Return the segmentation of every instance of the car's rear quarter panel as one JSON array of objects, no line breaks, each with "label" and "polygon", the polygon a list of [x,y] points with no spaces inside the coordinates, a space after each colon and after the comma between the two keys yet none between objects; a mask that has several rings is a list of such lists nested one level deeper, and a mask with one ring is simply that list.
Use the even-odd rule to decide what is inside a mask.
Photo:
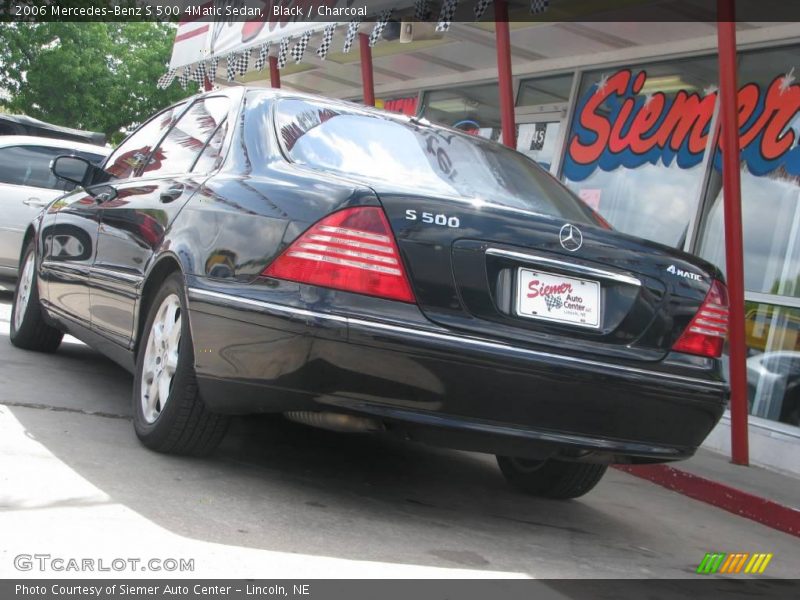
[{"label": "car's rear quarter panel", "polygon": [[264,169],[257,175],[245,176],[222,173],[207,180],[185,207],[169,235],[171,251],[181,257],[187,274],[246,282],[259,275],[286,246],[313,223],[336,209],[364,204],[377,205],[377,199],[371,191],[342,180],[333,179],[314,172],[301,172],[278,164]]}]

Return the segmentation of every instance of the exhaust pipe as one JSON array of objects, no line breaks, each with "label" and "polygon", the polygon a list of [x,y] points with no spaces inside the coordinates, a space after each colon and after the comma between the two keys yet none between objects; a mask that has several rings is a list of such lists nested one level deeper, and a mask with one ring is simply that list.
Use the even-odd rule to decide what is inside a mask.
[{"label": "exhaust pipe", "polygon": [[379,432],[384,430],[383,423],[373,418],[330,412],[300,411],[290,411],[283,413],[283,416],[291,421],[309,426],[336,432]]}]

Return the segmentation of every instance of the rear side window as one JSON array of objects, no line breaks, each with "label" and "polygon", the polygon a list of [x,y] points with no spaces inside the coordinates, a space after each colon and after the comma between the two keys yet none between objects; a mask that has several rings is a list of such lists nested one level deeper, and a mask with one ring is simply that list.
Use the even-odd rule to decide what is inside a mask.
[{"label": "rear side window", "polygon": [[167,130],[173,123],[185,105],[181,104],[169,108],[160,113],[140,127],[115,150],[109,158],[104,169],[114,179],[126,179],[134,176],[138,170],[148,159],[153,149]]},{"label": "rear side window", "polygon": [[146,175],[189,172],[210,139],[227,115],[230,105],[230,99],[223,96],[200,99],[193,104],[172,128],[153,154],[152,158],[141,174]]},{"label": "rear side window", "polygon": [[223,145],[227,131],[228,122],[225,119],[214,133],[194,165],[192,171],[198,173],[209,173],[217,168],[221,165],[223,156],[222,153],[223,149]]},{"label": "rear side window", "polygon": [[0,182],[10,184],[58,190],[64,190],[66,182],[53,175],[50,169],[50,164],[53,159],[62,155],[75,155],[83,157],[95,163],[103,157],[83,152],[73,152],[68,149],[42,146],[25,146],[0,148]]},{"label": "rear side window", "polygon": [[582,222],[593,222],[589,212],[576,197],[526,157],[496,144],[450,130],[412,121],[404,122],[395,117],[339,106],[287,99],[279,103],[276,112],[276,128],[284,149],[292,161],[314,168],[362,178],[377,185],[383,182],[395,187],[424,190],[426,194],[460,198],[510,207]]}]

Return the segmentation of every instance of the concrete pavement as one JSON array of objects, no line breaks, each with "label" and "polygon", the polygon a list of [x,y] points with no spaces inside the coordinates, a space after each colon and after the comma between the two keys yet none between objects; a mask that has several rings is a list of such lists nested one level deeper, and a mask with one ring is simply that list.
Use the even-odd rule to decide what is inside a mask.
[{"label": "concrete pavement", "polygon": [[[393,440],[316,431],[275,418],[239,419],[215,456],[200,460],[158,455],[143,448],[135,438],[129,418],[131,376],[83,345],[69,339],[54,356],[15,350],[7,340],[11,296],[0,296],[0,532],[0,577],[43,576],[39,571],[19,572],[14,567],[15,555],[43,553],[66,558],[159,558],[194,559],[195,572],[175,573],[146,572],[142,576],[245,577],[691,577],[706,552],[773,552],[767,576],[796,578],[800,564],[799,540],[612,469],[589,496],[571,502],[538,501],[508,489],[491,457],[400,443]],[[83,573],[46,573],[50,576],[87,576]]]}]

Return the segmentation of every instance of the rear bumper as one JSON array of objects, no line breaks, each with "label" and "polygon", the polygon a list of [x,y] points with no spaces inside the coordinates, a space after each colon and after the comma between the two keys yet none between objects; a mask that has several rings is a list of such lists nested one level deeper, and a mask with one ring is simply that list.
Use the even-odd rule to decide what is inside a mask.
[{"label": "rear bumper", "polygon": [[419,320],[404,320],[390,314],[391,321],[365,317],[326,311],[331,306],[317,298],[313,306],[324,306],[325,311],[276,302],[282,295],[242,286],[230,290],[189,281],[189,307],[200,390],[212,410],[235,413],[333,409],[371,415],[406,437],[471,450],[536,457],[559,453],[576,457],[589,450],[595,459],[640,462],[674,460],[690,456],[721,417],[728,395],[725,384],[709,376],[689,375],[557,354],[452,333],[427,321],[415,307],[407,306],[408,314],[419,313]]}]

